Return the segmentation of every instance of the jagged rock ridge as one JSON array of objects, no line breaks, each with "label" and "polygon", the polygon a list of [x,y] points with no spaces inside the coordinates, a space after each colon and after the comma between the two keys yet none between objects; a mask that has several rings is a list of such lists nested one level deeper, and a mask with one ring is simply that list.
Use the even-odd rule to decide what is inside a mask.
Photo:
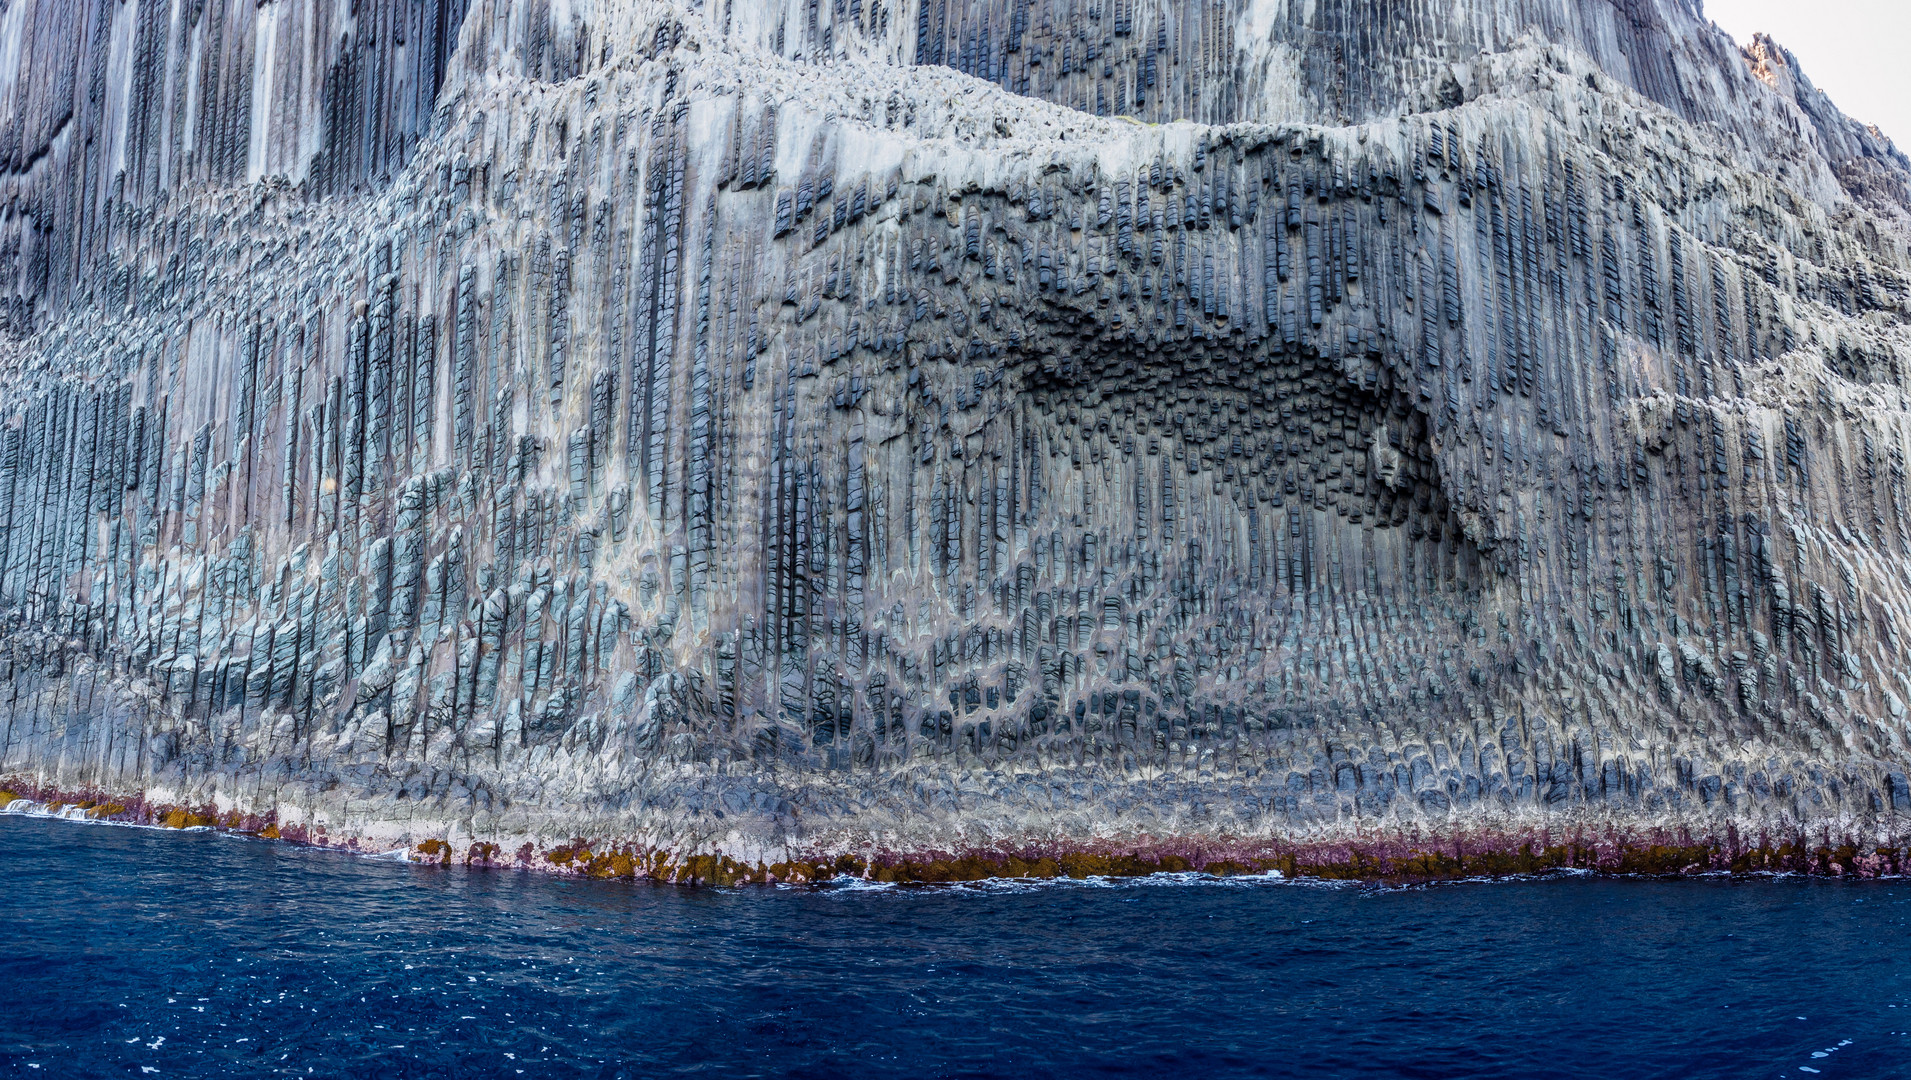
[{"label": "jagged rock ridge", "polygon": [[787,3],[104,4],[13,3],[0,18],[0,226],[10,420],[0,431],[0,600],[6,604],[4,772],[20,787],[109,791],[264,815],[339,839],[552,845],[571,837],[751,860],[869,847],[888,852],[1181,842],[1227,847],[1562,828],[1895,838],[1905,812],[1911,536],[1903,487],[1911,332],[1911,162],[1829,104],[1768,40],[1740,52],[1681,0],[1428,4],[1050,0]]}]

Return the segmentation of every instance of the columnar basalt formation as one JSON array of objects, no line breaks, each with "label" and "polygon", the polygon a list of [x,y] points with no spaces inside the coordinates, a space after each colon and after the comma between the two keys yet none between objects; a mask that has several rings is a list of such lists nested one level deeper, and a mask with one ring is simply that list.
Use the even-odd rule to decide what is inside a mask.
[{"label": "columnar basalt formation", "polygon": [[0,16],[0,366],[10,393],[0,438],[1,772],[11,790],[101,791],[255,817],[336,841],[526,852],[615,850],[773,862],[799,856],[1164,849],[1231,857],[1307,844],[1574,835],[1719,847],[1773,839],[1895,844],[1911,811],[1911,504],[1911,161],[1831,105],[1769,40],[1739,50],[1688,0],[1319,0],[918,0],[272,3],[15,0]]}]

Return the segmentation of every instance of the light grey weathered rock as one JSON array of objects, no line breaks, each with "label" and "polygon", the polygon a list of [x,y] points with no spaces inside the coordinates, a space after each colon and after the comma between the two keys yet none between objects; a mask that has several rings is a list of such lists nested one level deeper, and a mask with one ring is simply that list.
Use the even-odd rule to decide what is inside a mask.
[{"label": "light grey weathered rock", "polygon": [[1911,635],[1911,163],[1883,137],[1842,116],[1770,40],[1738,49],[1687,0],[1472,0],[1436,7],[1365,0],[850,0],[821,4],[640,0],[168,5],[20,0],[0,26],[0,373],[11,393],[0,449],[0,591],[5,711],[0,773],[23,783],[259,814],[335,841],[557,846],[575,837],[755,862],[801,855],[1182,843],[1218,847],[1557,831],[1893,841],[1906,831]]}]

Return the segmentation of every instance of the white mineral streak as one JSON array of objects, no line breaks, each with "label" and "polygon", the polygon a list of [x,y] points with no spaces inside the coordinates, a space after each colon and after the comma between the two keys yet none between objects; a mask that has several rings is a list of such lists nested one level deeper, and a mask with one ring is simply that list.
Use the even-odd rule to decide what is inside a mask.
[{"label": "white mineral streak", "polygon": [[1842,116],[1769,40],[1739,52],[1685,0],[674,0],[546,2],[11,0],[0,13],[0,429],[1,777],[256,813],[379,848],[431,839],[549,847],[576,836],[755,861],[808,852],[1098,844],[1140,837],[1282,842],[1572,827],[1891,839],[1903,832],[1911,668],[1911,511],[1904,488],[1911,379],[1911,163]]}]

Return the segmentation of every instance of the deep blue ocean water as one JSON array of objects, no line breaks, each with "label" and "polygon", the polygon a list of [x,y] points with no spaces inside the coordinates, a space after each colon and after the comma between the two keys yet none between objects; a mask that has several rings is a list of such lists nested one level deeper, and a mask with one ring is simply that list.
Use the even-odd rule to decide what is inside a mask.
[{"label": "deep blue ocean water", "polygon": [[840,1077],[1296,1076],[1315,1077],[1911,1077],[1911,882],[1548,879],[1403,889],[1154,879],[1123,883],[921,888],[693,889],[418,866],[204,832],[180,833],[0,815],[0,1074],[24,1076],[633,1077],[675,1074]]}]

